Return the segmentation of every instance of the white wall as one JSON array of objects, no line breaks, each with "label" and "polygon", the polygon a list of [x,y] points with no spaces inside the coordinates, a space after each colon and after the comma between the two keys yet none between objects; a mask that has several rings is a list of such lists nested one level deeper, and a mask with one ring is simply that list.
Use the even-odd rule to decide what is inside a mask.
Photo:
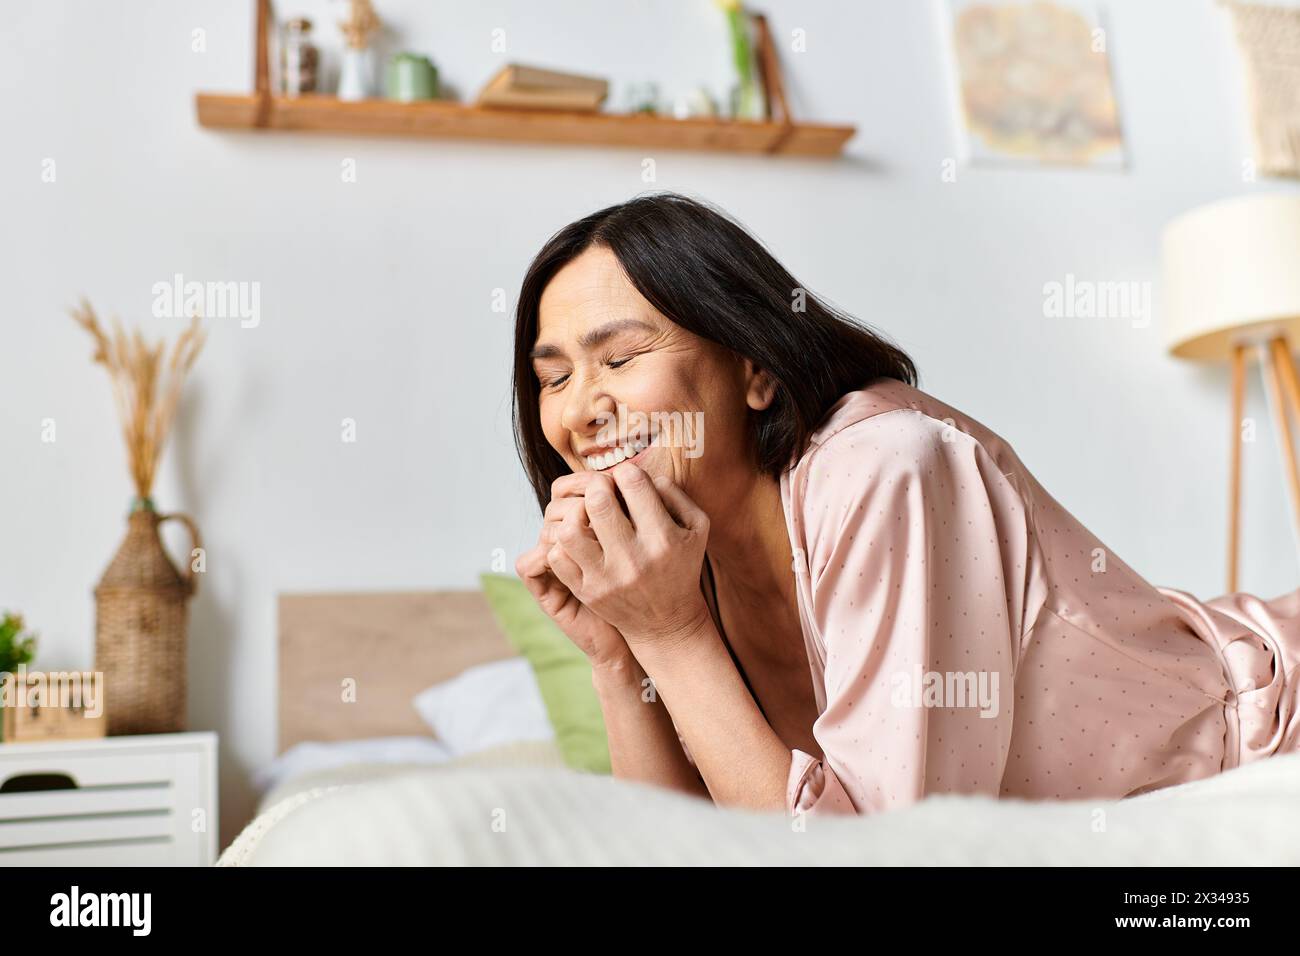
[{"label": "white wall", "polygon": [[[1,37],[0,268],[5,293],[1,337],[0,607],[22,609],[43,637],[39,662],[50,668],[92,664],[94,584],[120,540],[129,485],[104,373],[90,364],[90,343],[62,312],[81,294],[158,334],[180,324],[150,317],[153,283],[172,277],[261,282],[261,325],[213,321],[156,494],[160,507],[193,513],[205,533],[210,565],[192,612],[191,725],[220,730],[226,841],[251,808],[246,773],[274,755],[275,594],[287,590],[469,587],[499,547],[512,559],[535,538],[536,516],[509,439],[509,317],[490,310],[493,289],[515,290],[528,260],[548,234],[580,214],[640,192],[644,156],[657,160],[657,186],[713,199],[747,223],[807,285],[894,335],[920,363],[923,387],[1000,431],[1053,494],[1149,580],[1210,596],[1223,590],[1227,373],[1178,363],[1163,352],[1156,324],[1043,318],[1043,283],[1065,278],[1157,280],[1159,229],[1176,212],[1225,195],[1290,186],[1241,178],[1249,148],[1240,73],[1226,13],[1210,0],[1114,0],[1108,23],[1132,164],[1127,172],[962,170],[956,183],[941,182],[941,163],[955,152],[938,11],[930,2],[766,2],[778,39],[805,28],[808,52],[784,56],[799,114],[859,125],[847,159],[830,163],[629,150],[216,133],[196,127],[195,90],[244,91],[251,85],[251,2],[27,2],[7,4]],[[564,65],[626,79],[723,83],[728,73],[721,17],[710,2],[378,2],[410,46],[429,52],[455,87],[473,93],[504,59]],[[1248,451],[1242,587],[1268,596],[1296,587],[1297,572],[1277,448],[1266,432]],[[342,12],[337,4],[280,2],[284,14],[307,10],[325,25]],[[489,50],[494,27],[506,28],[508,56]],[[341,418],[357,419],[358,442],[340,442]],[[1264,421],[1268,409],[1255,382],[1249,412]],[[356,159],[358,183],[341,183],[343,159]],[[40,442],[44,418],[57,420],[57,442]],[[207,52],[191,52],[193,29],[206,30]],[[56,182],[39,178],[45,158],[56,160]]]}]

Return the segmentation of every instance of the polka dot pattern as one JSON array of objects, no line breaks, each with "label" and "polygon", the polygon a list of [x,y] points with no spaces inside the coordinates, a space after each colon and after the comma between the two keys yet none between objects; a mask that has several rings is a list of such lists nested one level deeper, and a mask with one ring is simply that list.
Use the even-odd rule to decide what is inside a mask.
[{"label": "polka dot pattern", "polygon": [[787,796],[790,811],[864,813],[900,807],[934,793],[970,793],[1019,798],[1114,798],[1197,779],[1280,750],[1300,750],[1297,661],[1300,646],[1300,591],[1269,602],[1242,593],[1203,603],[1183,592],[1150,586],[1047,493],[1000,437],[955,409],[904,383],[885,380],[841,398],[780,484],[793,549],[806,556],[806,571],[795,575],[799,607],[820,713],[813,730],[824,760],[793,750]]}]

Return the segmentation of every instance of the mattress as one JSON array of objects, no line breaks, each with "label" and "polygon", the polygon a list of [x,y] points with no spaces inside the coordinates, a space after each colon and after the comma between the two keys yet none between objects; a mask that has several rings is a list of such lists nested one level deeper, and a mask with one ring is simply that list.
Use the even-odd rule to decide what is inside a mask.
[{"label": "mattress", "polygon": [[291,761],[279,774],[271,767],[260,775],[263,792],[258,802],[257,813],[262,814],[278,804],[304,792],[382,781],[411,771],[465,767],[535,767],[564,768],[564,761],[554,741],[517,741],[465,755],[452,756],[444,749],[436,749],[436,742],[429,738],[430,746],[422,759],[410,759],[423,748],[391,745],[396,741],[410,738],[393,738],[392,740],[352,741],[313,745],[315,755],[313,759]]},{"label": "mattress", "polygon": [[706,800],[617,779],[545,767],[462,766],[408,769],[371,782],[325,786],[298,792],[255,820],[220,857],[220,866],[333,865],[974,865],[1167,866],[1300,865],[1300,755],[1284,755],[1253,763],[1210,778],[1122,800],[1027,801],[951,795],[933,796],[906,808],[868,816],[805,816],[718,809]]}]

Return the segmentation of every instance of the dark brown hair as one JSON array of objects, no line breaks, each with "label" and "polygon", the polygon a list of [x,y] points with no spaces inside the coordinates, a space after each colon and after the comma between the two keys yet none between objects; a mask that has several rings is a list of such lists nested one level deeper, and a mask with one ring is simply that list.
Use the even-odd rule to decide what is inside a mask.
[{"label": "dark brown hair", "polygon": [[552,481],[572,470],[547,441],[540,424],[539,383],[529,356],[537,337],[539,304],[545,287],[562,267],[593,246],[609,247],[640,294],[668,319],[690,332],[728,348],[770,374],[778,384],[770,407],[752,415],[758,468],[776,478],[792,464],[825,414],[842,395],[886,377],[917,385],[916,366],[902,350],[861,323],[820,300],[803,288],[757,240],[723,213],[701,202],[673,193],[656,193],[604,208],[566,226],[550,238],[531,263],[522,283],[516,314],[513,385],[515,443],[541,508],[549,503]]}]

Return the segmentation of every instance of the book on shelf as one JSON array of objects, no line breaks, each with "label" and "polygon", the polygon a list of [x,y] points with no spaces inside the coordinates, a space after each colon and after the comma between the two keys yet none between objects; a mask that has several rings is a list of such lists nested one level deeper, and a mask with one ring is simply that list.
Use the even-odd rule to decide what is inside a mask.
[{"label": "book on shelf", "polygon": [[557,110],[589,112],[597,111],[608,95],[608,81],[600,78],[566,73],[548,69],[517,64],[509,64],[501,69],[485,86],[478,98],[478,105],[488,107]]}]

